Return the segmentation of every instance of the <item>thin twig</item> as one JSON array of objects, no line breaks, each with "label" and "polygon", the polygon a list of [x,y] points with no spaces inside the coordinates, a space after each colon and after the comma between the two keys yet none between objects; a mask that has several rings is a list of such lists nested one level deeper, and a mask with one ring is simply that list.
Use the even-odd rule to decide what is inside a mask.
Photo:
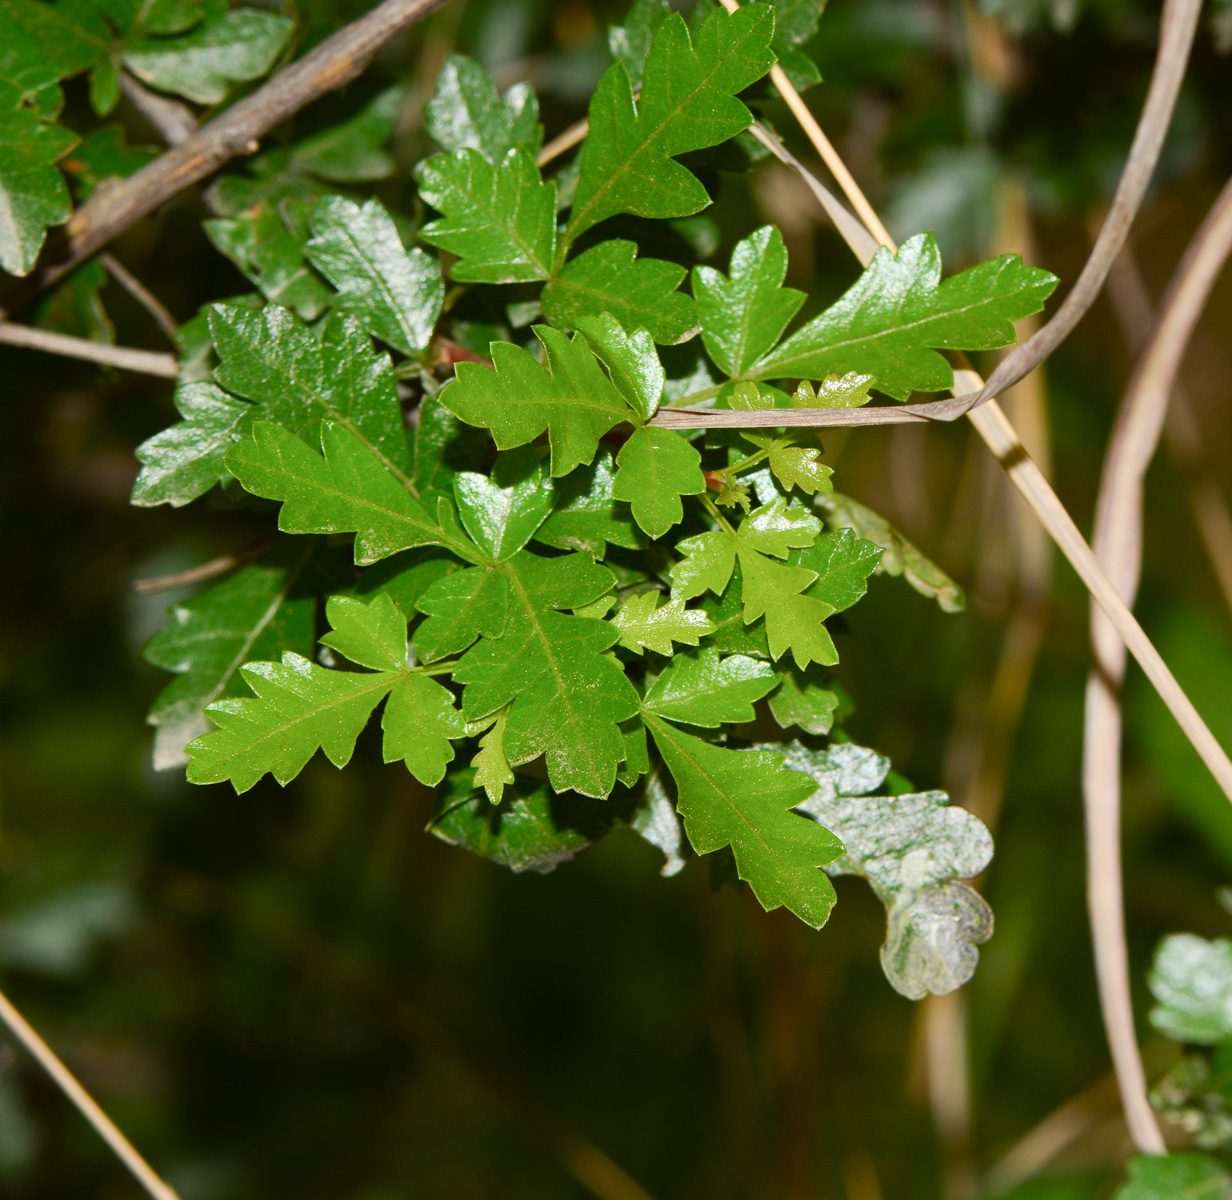
[{"label": "thin twig", "polygon": [[133,590],[140,594],[154,594],[187,586],[214,578],[258,557],[271,547],[274,538],[270,535],[255,540],[247,546],[239,550],[225,554],[191,568],[157,577],[140,578],[133,582]]},{"label": "thin twig", "polygon": [[4,994],[0,991],[0,1020],[61,1089],[110,1148],[154,1200],[179,1200],[177,1193],[160,1178],[46,1043],[22,1016]]},{"label": "thin twig", "polygon": [[536,165],[541,169],[554,159],[580,143],[587,137],[589,128],[588,119],[584,118],[568,128],[556,137],[544,145],[537,156]]},{"label": "thin twig", "polygon": [[173,340],[178,329],[178,325],[168,310],[127,268],[107,251],[99,255],[99,260],[105,268],[127,292],[143,306],[152,317],[169,340]]},{"label": "thin twig", "polygon": [[192,111],[185,105],[169,97],[158,94],[150,90],[127,72],[121,72],[121,89],[124,95],[153,127],[168,145],[175,146],[185,142],[198,131],[198,123]]},{"label": "thin twig", "polygon": [[444,4],[446,0],[385,0],[380,4],[327,39],[181,143],[114,187],[98,190],[71,218],[64,231],[59,260],[30,275],[3,303],[7,313],[37,291],[57,281],[129,227],[236,155],[256,153],[261,136],[315,99],[360,75],[379,48],[417,21]]},{"label": "thin twig", "polygon": [[[1187,391],[1179,379],[1173,386],[1164,430],[1168,448],[1182,470],[1193,515],[1210,564],[1228,607],[1232,611],[1232,512],[1218,480],[1213,473]],[[1154,322],[1153,304],[1131,245],[1127,245],[1112,270],[1108,296],[1130,350],[1137,352],[1146,341]]]},{"label": "thin twig", "polygon": [[22,325],[0,321],[0,343],[91,361],[132,371],[167,378],[176,378],[179,366],[173,354],[119,347]]},{"label": "thin twig", "polygon": [[[1091,637],[1095,663],[1086,683],[1083,777],[1087,831],[1088,895],[1101,1004],[1129,1129],[1141,1153],[1164,1153],[1164,1142],[1146,1094],[1146,1082],[1134,1027],[1128,967],[1120,851],[1121,758],[1122,720],[1120,697],[1126,663],[1125,647],[1103,613],[1092,607]],[[1191,335],[1217,277],[1232,250],[1232,184],[1228,183],[1193,239],[1168,288],[1154,330],[1137,365],[1118,415],[1105,461],[1098,498],[1093,543],[1097,558],[1126,601],[1132,603],[1139,584],[1142,554],[1144,478],[1162,434],[1169,397]]]}]

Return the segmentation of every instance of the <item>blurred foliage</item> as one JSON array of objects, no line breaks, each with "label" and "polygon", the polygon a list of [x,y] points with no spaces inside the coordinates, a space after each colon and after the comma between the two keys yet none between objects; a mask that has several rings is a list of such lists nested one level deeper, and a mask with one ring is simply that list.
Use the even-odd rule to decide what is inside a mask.
[{"label": "blurred foliage", "polygon": [[[1047,599],[1044,642],[1024,709],[996,766],[1005,782],[994,863],[980,883],[998,918],[966,996],[974,1128],[968,1147],[930,1112],[922,1010],[888,988],[877,961],[885,914],[863,880],[836,880],[841,904],[822,935],[712,882],[696,861],[662,881],[660,852],[620,830],[556,873],[516,875],[423,835],[434,801],[365,734],[346,774],[317,759],[286,791],[266,780],[242,797],[152,771],[146,711],[167,677],[139,659],[140,648],[193,588],[139,594],[131,584],[248,547],[268,524],[223,498],[177,512],[129,507],[137,444],[175,419],[167,384],[4,348],[10,418],[0,474],[7,534],[0,640],[0,974],[4,987],[186,1200],[294,1194],[310,1199],[585,1197],[584,1137],[657,1197],[929,1200],[952,1194],[966,1162],[980,1179],[1037,1121],[1078,1094],[1088,1119],[1034,1178],[991,1173],[1014,1200],[1092,1200],[1115,1193],[1128,1144],[1110,1092],[1085,920],[1079,773],[1086,595],[1062,565]],[[974,8],[923,0],[833,0],[807,48],[823,76],[807,99],[898,235],[933,229],[950,270],[1007,249],[1072,280],[1125,152],[1151,67],[1158,7],[1135,0],[1004,0]],[[889,518],[971,596],[958,616],[882,577],[836,631],[854,738],[884,751],[913,786],[973,795],[981,736],[1005,714],[988,700],[1007,627],[1020,611],[1017,502],[966,427],[904,428],[827,436],[846,493]],[[530,79],[550,136],[579,118],[609,58],[607,26],[625,22],[625,5],[574,0],[455,0],[383,52],[365,76],[281,126],[251,166],[230,168],[205,201],[191,194],[126,233],[112,249],[181,320],[250,286],[200,231],[204,217],[238,219],[275,179],[309,201],[339,161],[335,142],[304,140],[355,119],[368,163],[380,150],[393,85],[405,96],[389,149],[394,173],[352,190],[414,213],[412,166],[431,150],[420,112],[450,51],[474,55],[504,87]],[[1126,754],[1125,864],[1132,965],[1151,1078],[1183,1108],[1215,1109],[1219,1062],[1178,1077],[1179,1050],[1149,1033],[1147,971],[1156,942],[1177,930],[1219,939],[1232,931],[1215,893],[1232,870],[1232,815],[1147,688],[1131,677]],[[1149,480],[1142,619],[1221,738],[1232,737],[1230,619],[1187,508],[1191,473],[1162,455]],[[1232,162],[1229,7],[1209,9],[1159,175],[1135,233],[1135,254],[1156,297]],[[76,1195],[135,1196],[135,1186],[45,1078],[0,1039],[0,1194],[26,1200]],[[680,237],[719,264],[756,225],[779,224],[809,317],[849,285],[857,270],[796,179],[771,162],[735,175],[717,157],[694,164],[718,202]],[[1087,528],[1107,429],[1131,362],[1113,308],[1103,301],[1045,371],[1053,474],[1062,498]],[[1209,464],[1228,491],[1232,424],[1221,418],[1232,381],[1232,288],[1223,281],[1199,330],[1185,375]],[[156,135],[123,98],[109,117],[128,137],[101,139],[84,79],[67,83],[62,124],[87,138],[64,165],[80,188],[136,166]],[[165,349],[147,314],[114,281],[81,273],[44,301],[81,335]],[[353,0],[305,4],[300,46],[311,45],[368,6]],[[805,155],[785,107],[765,93],[757,107]],[[1150,1170],[1136,1169],[1132,1195],[1157,1195]],[[630,217],[621,236],[643,240],[647,229]]]}]

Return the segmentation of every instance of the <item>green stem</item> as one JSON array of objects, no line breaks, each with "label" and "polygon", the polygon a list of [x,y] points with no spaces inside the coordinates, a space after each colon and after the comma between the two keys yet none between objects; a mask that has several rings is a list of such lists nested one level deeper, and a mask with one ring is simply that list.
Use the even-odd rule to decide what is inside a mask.
[{"label": "green stem", "polygon": [[730,534],[734,536],[736,531],[708,495],[702,494],[699,498],[703,506],[714,519],[719,523],[720,527]]},{"label": "green stem", "polygon": [[411,673],[427,676],[432,676],[452,673],[459,666],[460,660],[451,660],[432,664],[411,669]]}]

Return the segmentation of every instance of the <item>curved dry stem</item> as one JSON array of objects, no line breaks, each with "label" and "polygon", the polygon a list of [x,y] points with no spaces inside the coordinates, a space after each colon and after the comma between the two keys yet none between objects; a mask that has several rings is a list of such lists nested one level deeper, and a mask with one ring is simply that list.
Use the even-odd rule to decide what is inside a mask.
[{"label": "curved dry stem", "polygon": [[169,340],[174,340],[178,328],[178,324],[164,305],[120,262],[110,253],[105,252],[99,255],[99,260],[108,272],[150,315]]},{"label": "curved dry stem", "polygon": [[179,1200],[178,1194],[160,1178],[62,1062],[4,994],[0,991],[0,1020],[61,1089],[149,1195],[155,1200]]},{"label": "curved dry stem", "polygon": [[0,321],[0,343],[91,361],[132,371],[167,378],[175,378],[179,372],[175,356],[169,353],[147,351],[120,347],[22,325]]},{"label": "curved dry stem", "polygon": [[[1122,720],[1120,697],[1126,662],[1126,648],[1103,612],[1092,607],[1091,636],[1095,662],[1086,689],[1083,775],[1088,857],[1088,897],[1101,1002],[1129,1128],[1140,1152],[1163,1153],[1164,1143],[1146,1095],[1146,1083],[1135,1035],[1129,980],[1120,855],[1120,828]],[[1131,603],[1137,591],[1142,559],[1144,478],[1162,434],[1170,394],[1191,335],[1216,278],[1232,250],[1232,185],[1229,181],[1191,243],[1166,293],[1158,320],[1131,379],[1115,425],[1101,479],[1093,543],[1098,560],[1125,600]]]}]

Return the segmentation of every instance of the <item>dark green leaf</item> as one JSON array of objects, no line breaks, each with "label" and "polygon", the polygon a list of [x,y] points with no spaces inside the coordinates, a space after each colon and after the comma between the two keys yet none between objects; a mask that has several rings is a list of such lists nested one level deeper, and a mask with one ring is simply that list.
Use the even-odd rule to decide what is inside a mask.
[{"label": "dark green leaf", "polygon": [[546,317],[561,328],[574,328],[585,318],[610,313],[626,330],[645,329],[659,344],[673,344],[685,339],[697,324],[694,301],[676,290],[687,273],[684,267],[657,259],[636,258],[637,248],[634,242],[622,240],[605,241],[571,260],[543,290],[540,300]]},{"label": "dark green leaf", "polygon": [[787,267],[787,254],[780,232],[773,226],[764,226],[736,246],[731,259],[730,278],[709,267],[693,268],[693,285],[704,343],[711,359],[725,374],[738,379],[763,354],[775,345],[805,298],[804,292],[782,287]]},{"label": "dark green leaf", "polygon": [[555,501],[555,495],[541,455],[531,447],[523,447],[500,456],[489,476],[471,472],[461,472],[455,475],[453,483],[461,521],[473,540],[497,562],[509,558],[526,544],[551,511]]},{"label": "dark green leaf", "polygon": [[1165,1156],[1137,1155],[1127,1165],[1129,1180],[1115,1195],[1114,1200],[1232,1200],[1232,1177],[1215,1159],[1191,1152],[1174,1152]]},{"label": "dark green leaf", "polygon": [[609,376],[628,404],[644,419],[649,419],[657,410],[667,378],[650,335],[645,329],[637,329],[629,334],[609,312],[596,316],[578,318],[576,324],[607,369]]},{"label": "dark green leaf", "polygon": [[343,197],[334,195],[320,198],[311,209],[312,238],[303,249],[306,256],[338,290],[337,305],[357,317],[373,335],[411,358],[420,358],[427,352],[445,295],[438,262],[420,249],[405,250],[392,220],[378,199],[369,200],[361,207]]},{"label": "dark green leaf", "polygon": [[555,482],[556,507],[536,533],[535,540],[558,549],[584,551],[596,556],[603,555],[607,543],[631,549],[644,545],[645,539],[633,522],[628,505],[614,499],[614,465],[611,450],[601,446],[592,466],[579,468]]},{"label": "dark green leaf", "polygon": [[608,45],[612,57],[624,66],[628,74],[632,88],[636,90],[641,87],[645,63],[654,35],[672,10],[666,0],[635,0],[627,15],[624,26],[611,26],[608,30]]},{"label": "dark green leaf", "polygon": [[473,60],[461,55],[450,54],[438,77],[435,95],[425,106],[424,117],[429,133],[445,151],[455,152],[471,149],[478,152],[493,166],[505,160],[508,152],[515,147],[527,151],[532,161],[542,141],[542,128],[539,124],[537,98],[529,84],[516,84],[501,98],[487,70]]},{"label": "dark green leaf", "polygon": [[395,172],[396,164],[384,147],[393,135],[404,100],[404,93],[400,87],[390,87],[379,93],[355,116],[298,142],[290,152],[290,162],[293,167],[330,182],[341,183],[369,182],[387,178]]},{"label": "dark green leaf", "polygon": [[773,9],[761,3],[745,6],[733,15],[718,9],[700,27],[695,47],[679,14],[668,15],[655,33],[646,62],[641,96],[635,106],[629,74],[622,62],[614,63],[603,76],[589,109],[590,132],[581,156],[579,181],[566,234],[568,242],[604,219],[622,211],[653,218],[689,216],[710,203],[704,186],[674,156],[721,143],[751,125],[753,116],[735,96],[765,73],[775,60],[769,48],[773,30]]},{"label": "dark green leaf", "polygon": [[155,158],[158,152],[152,147],[126,145],[124,129],[116,124],[94,130],[86,136],[59,165],[75,179],[78,196],[84,200],[106,179],[129,176]]},{"label": "dark green leaf", "polygon": [[107,344],[114,344],[115,330],[103,306],[99,292],[109,281],[109,277],[99,260],[89,261],[65,278],[38,306],[35,323],[38,327]]},{"label": "dark green leaf", "polygon": [[44,124],[31,112],[18,109],[0,113],[0,268],[11,275],[24,276],[32,269],[43,244],[47,228],[65,222],[70,215],[71,205],[67,185],[55,164],[79,141],[75,135],[61,127]]},{"label": "dark green leaf", "polygon": [[652,714],[646,721],[678,790],[677,808],[683,819],[690,844],[699,855],[731,847],[740,877],[747,882],[767,912],[785,906],[812,928],[820,928],[827,920],[835,899],[833,886],[821,868],[843,854],[843,843],[825,830],[792,810],[816,790],[812,779],[783,768],[783,755],[765,751],[737,751],[716,746],[680,731]]},{"label": "dark green leaf", "polygon": [[821,682],[820,673],[811,667],[806,672],[794,668],[784,672],[782,686],[769,697],[769,708],[777,724],[784,729],[795,726],[812,735],[822,735],[830,733],[839,704],[839,696]]},{"label": "dark green leaf", "polygon": [[699,452],[678,433],[669,429],[643,427],[635,430],[619,451],[613,493],[616,499],[630,502],[633,515],[640,527],[652,538],[661,537],[684,517],[680,496],[702,494],[706,489]]},{"label": "dark green leaf", "polygon": [[417,173],[422,197],[445,216],[422,227],[423,240],[459,256],[450,273],[458,281],[498,283],[527,282],[551,277],[556,247],[556,183],[543,181],[530,153],[516,147],[494,165],[475,150],[463,150],[453,156],[439,154],[423,162]]},{"label": "dark green leaf", "polygon": [[1038,312],[1059,281],[1047,271],[1024,266],[1018,255],[1005,255],[942,281],[940,253],[930,234],[920,234],[906,242],[895,256],[883,247],[857,282],[838,301],[753,365],[748,374],[755,379],[794,377],[821,378],[830,373],[862,372],[874,376],[878,390],[903,401],[914,391],[939,391],[953,386],[953,371],[940,349],[981,350],[1013,345],[1016,339],[1013,322]]}]

